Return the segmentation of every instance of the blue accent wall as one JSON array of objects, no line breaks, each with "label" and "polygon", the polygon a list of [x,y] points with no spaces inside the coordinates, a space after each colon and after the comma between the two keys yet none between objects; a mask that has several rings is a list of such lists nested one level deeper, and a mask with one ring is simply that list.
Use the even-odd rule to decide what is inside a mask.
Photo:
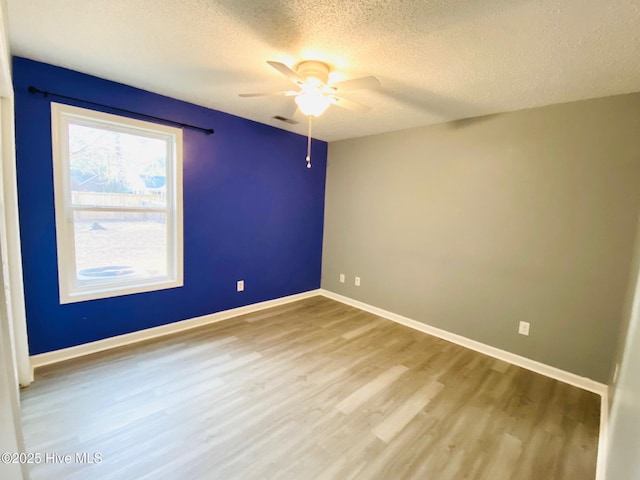
[{"label": "blue accent wall", "polygon": [[[18,193],[27,320],[30,354],[38,354],[314,289],[320,288],[327,143],[313,140],[313,168],[306,169],[306,137],[199,106],[55,66],[16,57],[13,63],[13,79],[15,91]],[[189,129],[184,129],[184,287],[64,305],[59,304],[53,181],[50,99],[27,92],[30,85],[45,90],[125,109],[215,129],[213,136]],[[236,282],[245,279],[245,292],[236,293]],[[87,104],[53,100],[83,107]]]}]

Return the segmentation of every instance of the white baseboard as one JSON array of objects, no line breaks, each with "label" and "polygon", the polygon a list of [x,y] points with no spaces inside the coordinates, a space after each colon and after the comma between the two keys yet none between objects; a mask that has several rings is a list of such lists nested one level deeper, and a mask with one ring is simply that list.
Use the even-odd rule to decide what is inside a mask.
[{"label": "white baseboard", "polygon": [[236,308],[134,332],[76,346],[31,356],[30,360],[32,369],[59,362],[176,333],[238,316],[320,295],[371,313],[422,332],[451,342],[515,365],[598,394],[605,398],[608,389],[606,385],[584,377],[511,353],[423,323],[323,289],[318,289],[298,294]]},{"label": "white baseboard", "polygon": [[423,323],[341,295],[327,290],[321,289],[319,293],[324,296],[371,313],[419,331],[451,342],[492,357],[580,388],[600,395],[604,397],[608,388],[605,384],[542,363],[465,337]]},{"label": "white baseboard", "polygon": [[606,465],[608,425],[608,386],[594,380],[584,377],[511,353],[417,321],[341,295],[321,288],[319,293],[326,297],[371,313],[419,331],[451,342],[478,352],[557,380],[600,395],[601,399],[600,422],[597,457],[596,480],[606,480]]},{"label": "white baseboard", "polygon": [[605,384],[514,354],[417,321],[324,289],[318,289],[298,294],[236,308],[113,337],[68,348],[31,356],[32,375],[35,368],[91,354],[148,340],[184,331],[242,315],[320,295],[371,313],[419,331],[451,342],[492,357],[597,394],[601,396],[601,408],[596,480],[605,480],[606,443],[608,420],[608,388]]},{"label": "white baseboard", "polygon": [[80,345],[36,355],[30,356],[32,372],[35,368],[111,349],[128,345],[188,330],[194,328],[214,323],[234,317],[316,296],[320,294],[320,290],[312,290],[306,292],[236,308],[198,317],[138,331]]}]

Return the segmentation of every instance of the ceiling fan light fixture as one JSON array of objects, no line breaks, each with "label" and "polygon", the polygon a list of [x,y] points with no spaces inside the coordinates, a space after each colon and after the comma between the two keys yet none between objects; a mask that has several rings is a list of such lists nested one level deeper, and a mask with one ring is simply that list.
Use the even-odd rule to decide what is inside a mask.
[{"label": "ceiling fan light fixture", "polygon": [[324,113],[331,103],[331,98],[319,92],[305,92],[295,97],[295,101],[302,113],[307,116],[318,117]]},{"label": "ceiling fan light fixture", "polygon": [[[299,109],[308,118],[307,153],[306,159],[307,168],[311,168],[312,124],[312,119],[321,116],[331,104],[350,110],[358,112],[366,112],[371,109],[367,106],[340,96],[343,91],[380,87],[380,83],[375,77],[371,76],[345,80],[329,83],[330,69],[328,64],[318,61],[304,61],[298,64],[295,70],[280,62],[268,61],[268,64],[298,86],[300,90],[250,94],[240,94],[241,97],[270,96],[284,96],[293,97]],[[272,117],[281,120],[287,120],[282,117]],[[298,123],[293,121],[289,123]]]}]

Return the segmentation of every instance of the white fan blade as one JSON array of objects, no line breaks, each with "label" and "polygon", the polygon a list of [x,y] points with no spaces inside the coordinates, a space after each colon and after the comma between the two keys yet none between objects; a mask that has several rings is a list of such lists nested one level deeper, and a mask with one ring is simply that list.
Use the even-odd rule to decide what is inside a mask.
[{"label": "white fan blade", "polygon": [[331,103],[337,106],[347,109],[362,113],[365,113],[371,110],[371,107],[363,104],[340,97],[336,96],[331,96]]},{"label": "white fan blade", "polygon": [[363,77],[341,81],[329,85],[328,88],[335,92],[339,92],[351,90],[364,89],[371,89],[378,88],[382,85],[377,78],[373,76],[366,76],[368,77]]},{"label": "white fan blade", "polygon": [[303,79],[297,75],[298,74],[284,64],[279,62],[271,61],[267,61],[268,64],[295,83],[296,85],[301,86],[306,85]]},{"label": "white fan blade", "polygon": [[239,94],[240,97],[249,97],[270,96],[295,96],[299,94],[301,92],[295,91],[285,91],[283,92],[259,93],[251,93]]}]

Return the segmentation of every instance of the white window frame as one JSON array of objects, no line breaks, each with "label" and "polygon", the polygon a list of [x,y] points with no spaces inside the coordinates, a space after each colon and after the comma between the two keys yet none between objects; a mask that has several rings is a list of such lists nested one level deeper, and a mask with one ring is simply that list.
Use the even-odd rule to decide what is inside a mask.
[{"label": "white window frame", "polygon": [[[182,180],[183,144],[182,129],[82,108],[51,102],[52,126],[52,148],[53,160],[59,291],[60,303],[64,304],[179,287],[183,286],[183,225]],[[86,125],[154,138],[171,139],[173,162],[168,161],[166,181],[166,205],[162,207],[108,207],[92,205],[72,205],[68,131],[70,123]],[[75,242],[73,217],[76,211],[153,212],[167,214],[167,275],[148,279],[124,279],[99,285],[78,283],[76,276]]]}]

